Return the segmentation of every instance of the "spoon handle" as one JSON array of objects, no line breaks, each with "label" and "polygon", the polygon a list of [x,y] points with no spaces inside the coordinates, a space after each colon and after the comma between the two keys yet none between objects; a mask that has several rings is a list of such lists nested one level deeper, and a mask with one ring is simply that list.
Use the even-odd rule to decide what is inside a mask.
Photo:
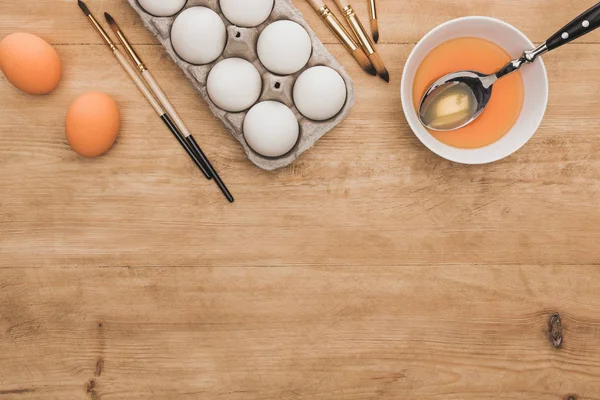
[{"label": "spoon handle", "polygon": [[545,42],[549,52],[578,38],[600,27],[600,2],[576,18],[556,33]]}]

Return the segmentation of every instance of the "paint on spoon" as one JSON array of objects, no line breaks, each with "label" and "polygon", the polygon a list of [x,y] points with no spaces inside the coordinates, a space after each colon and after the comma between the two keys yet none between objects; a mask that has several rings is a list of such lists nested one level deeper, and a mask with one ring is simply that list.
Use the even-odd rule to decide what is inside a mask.
[{"label": "paint on spoon", "polygon": [[456,82],[445,85],[427,97],[423,103],[423,108],[424,112],[421,117],[423,124],[435,130],[447,130],[453,127],[465,125],[477,110],[477,100],[473,92],[467,84],[460,82]]}]

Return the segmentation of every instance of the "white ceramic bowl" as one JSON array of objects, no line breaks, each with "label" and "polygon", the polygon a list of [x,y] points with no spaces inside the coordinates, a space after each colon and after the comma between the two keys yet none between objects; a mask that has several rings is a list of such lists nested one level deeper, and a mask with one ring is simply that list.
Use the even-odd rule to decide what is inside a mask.
[{"label": "white ceramic bowl", "polygon": [[462,37],[476,37],[488,40],[502,47],[507,53],[516,58],[524,51],[536,47],[520,30],[502,21],[486,17],[464,17],[447,22],[434,29],[421,39],[411,53],[406,63],[402,79],[401,96],[405,116],[411,128],[420,141],[433,152],[448,160],[465,164],[483,164],[497,161],[510,155],[518,150],[529,141],[538,128],[544,116],[548,100],[548,80],[545,67],[541,59],[520,69],[524,84],[524,97],[523,108],[517,122],[507,134],[495,143],[478,149],[461,149],[449,146],[437,140],[421,125],[413,103],[413,81],[418,68],[428,54],[436,47],[449,40]]}]

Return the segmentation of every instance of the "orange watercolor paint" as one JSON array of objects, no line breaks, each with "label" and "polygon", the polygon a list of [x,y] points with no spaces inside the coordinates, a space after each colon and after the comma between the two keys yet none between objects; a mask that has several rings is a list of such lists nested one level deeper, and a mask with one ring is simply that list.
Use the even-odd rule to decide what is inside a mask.
[{"label": "orange watercolor paint", "polygon": [[[470,149],[480,148],[492,144],[504,136],[511,129],[518,119],[522,109],[524,96],[524,87],[521,74],[516,72],[497,81],[494,85],[492,96],[486,109],[481,116],[469,125],[458,130],[447,132],[429,131],[435,138],[443,143],[457,148]],[[462,70],[471,70],[489,74],[494,73],[512,59],[503,49],[495,44],[483,39],[467,37],[450,40],[435,48],[424,60],[417,70],[413,86],[413,99],[414,105],[417,110],[423,95],[433,82],[446,74]]]}]

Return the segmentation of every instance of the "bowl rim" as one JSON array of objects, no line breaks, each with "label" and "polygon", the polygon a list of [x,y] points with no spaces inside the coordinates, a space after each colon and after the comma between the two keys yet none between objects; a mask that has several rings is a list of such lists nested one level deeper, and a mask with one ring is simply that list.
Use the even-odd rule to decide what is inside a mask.
[{"label": "bowl rim", "polygon": [[[482,21],[499,25],[503,28],[512,31],[523,38],[532,49],[536,46],[521,30],[506,22],[496,18],[484,16],[464,16],[447,21],[433,28],[419,40],[410,53],[404,66],[401,84],[401,102],[406,120],[413,133],[425,147],[434,153],[443,158],[456,163],[475,165],[492,163],[503,159],[513,154],[529,142],[539,128],[547,110],[549,95],[549,83],[547,71],[543,61],[540,57],[536,62],[539,63],[541,74],[543,78],[543,97],[542,112],[531,116],[534,128],[531,133],[521,135],[525,140],[515,140],[514,145],[503,151],[498,151],[494,147],[499,141],[484,147],[475,149],[460,149],[444,144],[436,139],[421,125],[414,109],[412,92],[407,89],[412,86],[406,73],[406,68],[413,63],[417,52],[431,37],[453,25],[475,20]],[[488,149],[485,155],[481,154],[483,149]],[[412,108],[415,119],[409,113]]]}]

